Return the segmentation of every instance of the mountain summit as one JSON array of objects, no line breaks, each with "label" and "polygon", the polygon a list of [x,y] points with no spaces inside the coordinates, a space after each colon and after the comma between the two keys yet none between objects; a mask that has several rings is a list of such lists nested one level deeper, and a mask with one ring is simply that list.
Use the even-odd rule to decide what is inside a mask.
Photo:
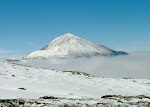
[{"label": "mountain summit", "polygon": [[[75,42],[73,42],[74,40],[77,40],[77,39],[79,40],[80,38],[70,33],[67,33],[53,40],[52,42],[49,43],[48,45],[43,48],[41,50],[51,50],[52,48],[55,48],[56,49],[55,47],[57,45],[57,46],[60,46],[60,49],[62,45],[63,47],[66,46],[66,48],[68,47],[69,44],[70,46],[74,45]],[[72,41],[72,43],[70,41]],[[74,43],[72,44],[72,43]],[[59,49],[59,50],[61,50]],[[77,42],[76,42],[77,43]],[[66,49],[65,50],[66,50]]]},{"label": "mountain summit", "polygon": [[33,52],[28,55],[28,57],[48,57],[52,56],[63,57],[73,57],[90,56],[98,55],[109,56],[122,55],[126,55],[127,53],[119,51],[115,51],[104,46],[97,43],[92,42],[78,37],[70,33],[67,33],[63,35],[59,37],[58,37],[51,42],[40,50],[38,51]]}]

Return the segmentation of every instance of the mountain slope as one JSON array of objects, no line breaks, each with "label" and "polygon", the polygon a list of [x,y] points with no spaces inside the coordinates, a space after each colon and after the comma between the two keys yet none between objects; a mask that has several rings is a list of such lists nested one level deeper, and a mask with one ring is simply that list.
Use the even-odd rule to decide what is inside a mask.
[{"label": "mountain slope", "polygon": [[115,51],[104,46],[97,43],[92,42],[78,37],[73,35],[69,33],[66,34],[61,36],[55,39],[46,46],[45,47],[38,51],[33,52],[28,55],[28,57],[47,57],[51,56],[64,57],[74,57],[89,56],[98,55],[109,56],[120,55],[124,55],[128,53],[117,51]]},{"label": "mountain slope", "polygon": [[[18,99],[19,101],[23,101],[19,98],[27,99],[32,103],[30,99],[37,99],[36,101],[37,102],[42,102],[44,103],[45,101],[50,104],[51,103],[56,107],[63,104],[73,104],[77,105],[80,103],[84,106],[88,106],[85,104],[89,104],[93,107],[95,103],[96,104],[100,103],[104,104],[106,103],[110,103],[110,106],[115,106],[116,104],[125,106],[125,102],[129,107],[129,104],[134,103],[134,104],[145,103],[150,101],[150,97],[146,97],[143,95],[150,96],[150,91],[149,93],[150,85],[149,87],[150,80],[148,79],[124,79],[106,78],[94,77],[84,73],[79,72],[67,71],[63,71],[53,70],[47,69],[37,68],[30,66],[19,65],[15,63],[11,63],[6,61],[0,61],[0,106],[5,107],[7,106],[2,105],[6,100],[2,100],[5,99],[13,99],[11,100]],[[45,96],[53,96],[48,99],[48,97],[44,99],[39,99],[38,101],[38,97],[39,98]],[[32,105],[33,107],[38,106],[36,105]],[[10,104],[10,101],[6,102]],[[31,106],[29,105],[26,103],[27,106]],[[142,96],[137,96],[140,95]],[[124,96],[126,97],[121,97]],[[133,100],[132,98],[133,95]],[[40,104],[42,103],[37,103]]]}]

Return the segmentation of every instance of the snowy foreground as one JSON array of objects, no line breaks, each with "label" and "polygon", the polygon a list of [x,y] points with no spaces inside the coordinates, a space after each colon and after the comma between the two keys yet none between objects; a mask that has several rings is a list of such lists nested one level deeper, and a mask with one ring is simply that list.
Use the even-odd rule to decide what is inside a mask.
[{"label": "snowy foreground", "polygon": [[130,79],[126,78],[122,79],[116,78],[110,78],[94,77],[85,73],[76,72],[70,71],[62,71],[40,68],[36,68],[34,67],[21,65],[4,61],[0,61],[0,106],[16,105],[37,106],[92,106],[99,106],[104,105],[115,106],[119,105],[124,106],[124,105],[131,106],[136,106],[134,105],[143,106],[150,106],[150,79]]}]

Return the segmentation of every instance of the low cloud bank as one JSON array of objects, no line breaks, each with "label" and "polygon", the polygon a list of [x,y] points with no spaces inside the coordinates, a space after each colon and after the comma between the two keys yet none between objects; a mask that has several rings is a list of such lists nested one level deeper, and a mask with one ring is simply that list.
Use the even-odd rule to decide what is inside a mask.
[{"label": "low cloud bank", "polygon": [[96,57],[86,58],[85,57],[79,58],[66,58],[62,59],[62,58],[51,57],[47,59],[36,59],[31,61],[23,62],[20,63],[24,64],[29,65],[37,67],[47,68],[51,68],[60,70],[79,71],[88,73],[96,76],[114,78],[141,78],[150,79],[150,52],[133,52],[135,53],[130,53],[130,54],[125,56],[107,57],[100,56]]}]

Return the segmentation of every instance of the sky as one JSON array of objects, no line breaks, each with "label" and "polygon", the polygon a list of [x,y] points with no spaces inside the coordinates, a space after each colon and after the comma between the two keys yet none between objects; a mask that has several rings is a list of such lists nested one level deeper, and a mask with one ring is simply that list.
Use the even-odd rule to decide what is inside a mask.
[{"label": "sky", "polygon": [[99,43],[108,47],[115,50],[120,50],[128,52],[139,51],[150,51],[150,0],[0,0],[0,59],[6,59],[10,57],[27,55],[29,53],[40,49],[46,45],[51,41],[57,37],[69,32],[75,35],[88,40]]}]

